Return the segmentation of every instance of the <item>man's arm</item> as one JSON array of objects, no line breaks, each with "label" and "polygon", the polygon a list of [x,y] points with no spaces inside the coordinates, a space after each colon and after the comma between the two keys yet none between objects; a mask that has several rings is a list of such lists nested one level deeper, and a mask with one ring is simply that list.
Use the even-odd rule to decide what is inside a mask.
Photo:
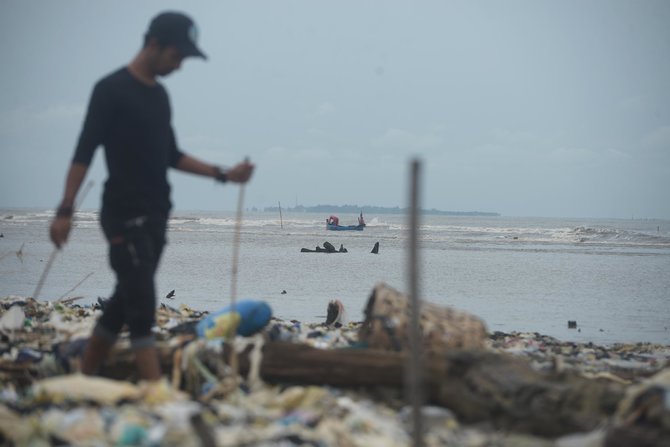
[{"label": "man's arm", "polygon": [[66,242],[71,228],[71,221],[74,210],[74,203],[76,196],[88,170],[88,165],[75,162],[71,164],[67,176],[63,198],[57,210],[56,215],[51,224],[50,231],[50,236],[53,243],[59,248]]},{"label": "man's arm", "polygon": [[248,181],[252,174],[255,166],[247,161],[242,162],[227,170],[223,170],[217,166],[200,161],[185,153],[177,162],[176,167],[178,170],[204,176],[211,177],[223,182],[228,181],[239,183],[244,183]]}]

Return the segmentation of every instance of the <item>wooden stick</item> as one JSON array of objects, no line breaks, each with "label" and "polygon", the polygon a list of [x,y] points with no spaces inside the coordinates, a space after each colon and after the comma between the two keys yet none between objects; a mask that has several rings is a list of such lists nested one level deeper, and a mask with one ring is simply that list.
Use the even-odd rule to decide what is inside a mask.
[{"label": "wooden stick", "polygon": [[280,218],[280,225],[283,230],[283,219],[282,215],[281,204],[279,200],[278,202]]},{"label": "wooden stick", "polygon": [[95,272],[91,272],[87,275],[73,287],[56,300],[58,302],[65,302],[64,297],[73,291],[77,288],[87,279]]},{"label": "wooden stick", "polygon": [[[45,268],[39,280],[35,290],[33,294],[33,299],[37,300],[53,263],[59,250],[56,246],[54,248],[45,266]],[[79,195],[79,199],[73,208],[73,216],[79,206],[83,201],[93,184],[93,181],[89,181]]]},{"label": "wooden stick", "polygon": [[[245,183],[241,183],[240,187],[237,206],[233,246],[232,266],[231,279],[231,304],[230,311],[231,317],[235,315],[236,310],[237,288],[237,276],[238,270],[242,220],[244,197],[245,187]],[[236,350],[231,357],[231,366],[233,373],[233,380],[237,381],[239,366]],[[232,323],[231,334],[231,338],[233,342],[237,332],[237,325]],[[244,161],[248,162],[248,158]],[[235,320],[231,319],[231,322]]]},{"label": "wooden stick", "polygon": [[419,199],[420,162],[416,159],[411,162],[409,233],[409,250],[408,263],[410,310],[410,351],[409,362],[406,369],[407,373],[407,390],[412,408],[412,421],[413,425],[412,436],[414,447],[420,447],[424,446],[422,425],[421,409],[423,402],[423,361],[421,337],[419,320],[421,309],[419,294],[419,266],[418,251]]}]

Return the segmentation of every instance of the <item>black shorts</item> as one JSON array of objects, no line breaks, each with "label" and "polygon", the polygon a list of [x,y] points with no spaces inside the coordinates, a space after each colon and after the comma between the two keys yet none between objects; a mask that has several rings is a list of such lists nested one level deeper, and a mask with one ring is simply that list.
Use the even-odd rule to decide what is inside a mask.
[{"label": "black shorts", "polygon": [[153,342],[152,328],[155,322],[156,296],[154,278],[166,240],[167,217],[140,216],[132,219],[121,219],[109,217],[103,212],[101,216],[101,224],[105,235],[109,243],[109,258],[111,266],[116,275],[117,281],[114,293],[106,306],[95,330],[96,334],[111,342],[115,341],[124,324],[127,324],[130,331],[131,344],[134,349],[150,346]]}]

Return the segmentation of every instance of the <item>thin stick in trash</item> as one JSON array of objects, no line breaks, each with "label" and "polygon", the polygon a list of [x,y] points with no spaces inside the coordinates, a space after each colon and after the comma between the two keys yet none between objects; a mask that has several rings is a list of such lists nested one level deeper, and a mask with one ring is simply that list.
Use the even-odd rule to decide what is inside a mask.
[{"label": "thin stick in trash", "polygon": [[[34,293],[33,294],[33,299],[37,300],[40,292],[46,280],[47,276],[56,257],[57,253],[59,249],[56,246],[52,251],[52,252],[45,266],[45,268],[39,280]],[[93,181],[89,181],[81,192],[78,198],[75,203],[73,210],[73,217],[76,210],[85,198],[88,192],[91,188],[93,184]]]},{"label": "thin stick in trash", "polygon": [[[231,280],[231,304],[230,313],[233,317],[236,311],[237,287],[237,275],[238,271],[241,234],[242,216],[244,199],[245,183],[241,183],[238,198],[234,235]],[[231,366],[233,374],[233,380],[237,381],[239,367],[236,349],[232,346]],[[237,330],[237,325],[233,325],[231,338],[234,341]],[[249,162],[249,158],[245,158],[245,162]]]},{"label": "thin stick in trash", "polygon": [[60,297],[55,301],[59,302],[62,301],[66,296],[75,290],[95,272],[91,272],[87,275],[73,287],[66,292]]},{"label": "thin stick in trash", "polygon": [[[243,208],[245,187],[245,183],[241,183],[240,186],[237,205],[235,225],[234,230],[233,253],[232,260],[231,283],[231,312],[235,311],[237,292],[237,278],[241,235],[241,231]],[[243,160],[247,163],[250,161],[248,157]]]}]

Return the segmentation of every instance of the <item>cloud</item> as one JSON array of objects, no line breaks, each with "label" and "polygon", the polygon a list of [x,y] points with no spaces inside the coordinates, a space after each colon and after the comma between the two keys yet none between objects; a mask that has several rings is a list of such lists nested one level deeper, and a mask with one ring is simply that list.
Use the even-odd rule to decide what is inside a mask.
[{"label": "cloud", "polygon": [[670,149],[670,125],[666,125],[657,128],[647,134],[642,138],[642,142],[645,146],[653,148],[659,148]]},{"label": "cloud", "polygon": [[278,159],[283,163],[290,162],[291,164],[298,163],[300,164],[317,161],[318,162],[332,160],[332,155],[329,151],[322,148],[314,147],[297,148],[293,147],[287,147],[279,145],[274,145],[265,150],[264,156],[270,159],[272,163],[277,163]]},{"label": "cloud", "polygon": [[637,112],[641,110],[646,104],[645,99],[640,95],[634,95],[623,99],[616,105],[616,109],[625,112]]},{"label": "cloud", "polygon": [[223,139],[219,137],[202,134],[191,134],[181,137],[178,133],[176,136],[179,148],[192,155],[198,158],[212,162],[219,161],[224,161],[228,163],[232,162],[230,159],[232,156],[229,145]]},{"label": "cloud", "polygon": [[329,102],[325,102],[320,104],[317,108],[317,113],[316,111],[317,116],[322,116],[330,114],[336,111],[336,109],[334,105]]},{"label": "cloud", "polygon": [[402,149],[411,150],[424,149],[436,147],[443,143],[442,137],[432,134],[416,134],[412,132],[401,129],[393,128],[389,128],[380,136],[372,138],[371,144],[377,147],[389,149]]},{"label": "cloud", "polygon": [[270,156],[274,156],[276,155],[280,156],[284,155],[288,153],[288,151],[285,147],[281,146],[273,146],[268,148],[265,152],[266,155]]},{"label": "cloud", "polygon": [[551,151],[549,155],[550,160],[558,163],[573,164],[590,163],[598,158],[598,154],[594,151],[586,148],[570,147],[560,147]]},{"label": "cloud", "polygon": [[631,155],[625,152],[612,148],[608,148],[605,152],[610,158],[614,159],[623,160],[627,160],[631,158]]},{"label": "cloud", "polygon": [[83,120],[85,112],[85,104],[57,104],[41,109],[21,107],[0,114],[0,134],[20,133],[28,130],[32,131],[36,128],[55,125],[56,126],[62,126],[63,124],[80,125]]}]

